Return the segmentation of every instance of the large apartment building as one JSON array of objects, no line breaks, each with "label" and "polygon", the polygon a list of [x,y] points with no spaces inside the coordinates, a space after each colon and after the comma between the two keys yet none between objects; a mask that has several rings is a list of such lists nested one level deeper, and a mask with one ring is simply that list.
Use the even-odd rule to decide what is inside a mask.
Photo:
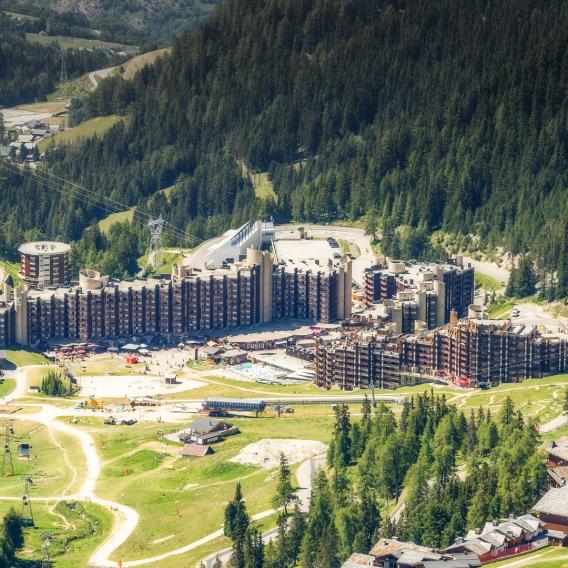
[{"label": "large apartment building", "polygon": [[316,356],[317,384],[324,387],[338,386],[343,389],[368,388],[373,385],[377,388],[394,388],[439,379],[469,386],[492,385],[551,374],[565,372],[568,368],[568,338],[540,335],[534,326],[514,326],[507,320],[458,320],[455,311],[451,323],[438,329],[407,335],[390,335],[386,332],[373,332],[353,333],[335,337],[319,338],[316,342]]},{"label": "large apartment building", "polygon": [[328,322],[345,316],[351,310],[351,261],[348,257],[322,266],[318,264],[274,264],[272,254],[249,248],[246,258],[221,268],[209,269],[174,266],[171,278],[127,281],[113,281],[92,270],[81,270],[79,284],[63,288],[30,289],[25,285],[14,288],[10,279],[5,279],[3,301],[0,307],[0,343],[5,345],[13,342],[30,345],[60,339],[75,339],[83,341],[94,341],[111,338],[156,335],[177,337],[195,332],[249,326],[274,319],[287,318]]},{"label": "large apartment building", "polygon": [[40,288],[63,285],[67,283],[69,279],[69,274],[68,267],[69,261],[70,245],[61,242],[45,241],[36,241],[22,244],[19,248],[20,256],[21,260],[19,274],[22,279],[32,288]]},{"label": "large apartment building", "polygon": [[464,266],[461,256],[443,263],[408,262],[389,260],[384,267],[371,267],[365,272],[364,293],[365,300],[369,305],[380,303],[385,306],[398,333],[412,333],[419,328],[433,329],[449,322],[452,309],[462,318],[467,316],[469,306],[474,301],[474,269],[470,266]]}]

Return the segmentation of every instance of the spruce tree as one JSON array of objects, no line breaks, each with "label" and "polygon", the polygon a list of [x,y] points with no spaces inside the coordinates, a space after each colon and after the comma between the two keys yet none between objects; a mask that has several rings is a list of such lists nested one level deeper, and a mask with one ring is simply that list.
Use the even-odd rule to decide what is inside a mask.
[{"label": "spruce tree", "polygon": [[284,453],[280,453],[280,465],[277,489],[273,501],[275,508],[284,508],[284,514],[288,516],[288,505],[296,499],[295,490],[291,482],[291,473],[288,461]]},{"label": "spruce tree", "polygon": [[240,483],[237,483],[233,500],[229,502],[225,510],[224,534],[232,540],[233,545],[232,563],[235,568],[244,568],[245,564],[245,546],[248,535],[249,519],[245,504],[243,500]]}]

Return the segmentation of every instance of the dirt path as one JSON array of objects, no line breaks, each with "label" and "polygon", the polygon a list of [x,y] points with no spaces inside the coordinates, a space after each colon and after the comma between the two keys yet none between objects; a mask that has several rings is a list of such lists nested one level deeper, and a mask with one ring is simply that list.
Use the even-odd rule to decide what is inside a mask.
[{"label": "dirt path", "polygon": [[101,80],[110,76],[113,71],[117,69],[117,66],[106,68],[93,71],[88,74],[90,81],[96,89],[98,85],[98,81],[97,79]]},{"label": "dirt path", "polygon": [[[115,513],[115,521],[110,535],[93,555],[90,560],[89,565],[102,567],[117,566],[116,562],[110,561],[108,557],[130,536],[138,523],[139,515],[134,509],[99,497],[95,494],[95,488],[101,469],[101,464],[92,438],[89,433],[57,420],[59,416],[66,415],[67,410],[44,404],[24,404],[20,406],[41,407],[39,412],[27,414],[13,415],[13,419],[36,422],[46,427],[53,439],[53,430],[78,438],[85,457],[87,472],[84,480],[78,492],[74,494],[66,493],[75,482],[78,474],[76,469],[70,462],[65,451],[64,458],[73,473],[72,481],[63,494],[54,497],[34,498],[34,501],[56,502],[51,509],[55,508],[57,502],[64,498],[72,500],[79,500],[91,502],[111,510]],[[26,385],[25,368],[21,368],[18,372],[14,373],[17,383],[16,388],[9,396],[11,400],[21,398],[26,392]],[[0,496],[0,500],[12,500],[12,498]]]}]

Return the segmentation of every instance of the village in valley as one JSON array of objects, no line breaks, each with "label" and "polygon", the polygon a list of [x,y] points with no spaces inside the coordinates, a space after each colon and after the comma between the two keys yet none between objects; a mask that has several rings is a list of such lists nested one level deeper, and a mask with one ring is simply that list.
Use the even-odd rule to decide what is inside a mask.
[{"label": "village in valley", "polygon": [[4,0],[0,9],[0,433],[3,449],[0,477],[0,568],[481,568],[568,568],[568,246],[567,171],[568,5],[503,0],[497,3],[357,0],[178,0]]},{"label": "village in valley", "polygon": [[[564,543],[568,517],[549,502],[561,503],[568,455],[564,456],[566,421],[566,345],[564,321],[539,312],[534,323],[519,313],[507,320],[489,320],[483,290],[474,285],[474,268],[461,258],[442,263],[378,262],[369,239],[360,228],[281,226],[258,221],[230,231],[182,255],[168,276],[117,282],[92,270],[83,270],[77,283],[69,282],[67,244],[38,241],[20,246],[19,282],[5,272],[0,314],[5,368],[3,379],[6,451],[0,505],[10,507],[10,498],[24,495],[27,522],[47,529],[55,512],[70,522],[79,503],[89,521],[108,527],[67,546],[66,556],[94,566],[166,565],[173,558],[208,566],[229,560],[233,551],[219,526],[236,481],[240,481],[250,516],[257,521],[266,544],[276,537],[277,508],[272,505],[283,458],[294,473],[299,509],[308,512],[316,472],[327,466],[329,442],[341,412],[349,412],[353,421],[378,404],[399,418],[417,394],[429,392],[466,413],[481,408],[497,414],[508,399],[546,438],[550,491],[519,515],[485,524],[444,549],[383,537],[363,553],[354,553],[344,565],[437,566],[437,561],[467,568],[525,553],[548,554],[549,546]],[[384,513],[396,524],[405,503],[404,496],[385,505]],[[481,363],[482,357],[511,357],[499,371]],[[63,534],[54,529],[47,550],[56,555]],[[526,361],[526,349],[551,353],[542,360]],[[495,344],[484,353],[477,336]],[[14,352],[13,343],[29,344]],[[462,344],[460,357],[451,354]]]}]

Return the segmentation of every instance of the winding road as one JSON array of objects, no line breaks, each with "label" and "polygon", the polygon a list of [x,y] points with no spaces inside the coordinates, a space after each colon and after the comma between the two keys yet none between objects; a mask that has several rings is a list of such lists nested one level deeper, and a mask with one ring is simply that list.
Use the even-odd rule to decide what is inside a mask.
[{"label": "winding road", "polygon": [[[14,420],[31,421],[45,426],[49,432],[55,430],[77,438],[85,456],[87,473],[78,492],[72,493],[65,491],[59,496],[33,498],[33,501],[50,502],[56,503],[63,499],[89,502],[111,510],[115,518],[110,534],[89,559],[89,566],[98,568],[131,567],[147,565],[186,553],[223,535],[223,530],[219,529],[200,539],[160,555],[136,560],[116,562],[109,557],[131,536],[139,521],[139,515],[134,509],[120,503],[101,498],[95,494],[96,484],[101,472],[101,462],[92,437],[88,432],[72,426],[56,419],[60,417],[74,415],[70,408],[59,408],[41,403],[21,403],[17,406],[39,408],[39,412],[10,415]],[[297,476],[300,486],[298,493],[304,511],[309,505],[313,475],[325,461],[325,454],[304,461],[298,469]],[[16,387],[9,395],[0,401],[4,405],[8,405],[25,396],[27,387],[25,367],[6,375],[16,380]],[[252,520],[261,520],[275,513],[274,508],[252,516]],[[222,559],[230,555],[230,549],[217,552],[209,559],[211,564],[218,555]],[[262,534],[267,540],[275,535],[274,529]],[[20,500],[20,497],[0,496],[0,500]],[[71,462],[67,462],[73,473],[74,480],[78,474]]]}]

